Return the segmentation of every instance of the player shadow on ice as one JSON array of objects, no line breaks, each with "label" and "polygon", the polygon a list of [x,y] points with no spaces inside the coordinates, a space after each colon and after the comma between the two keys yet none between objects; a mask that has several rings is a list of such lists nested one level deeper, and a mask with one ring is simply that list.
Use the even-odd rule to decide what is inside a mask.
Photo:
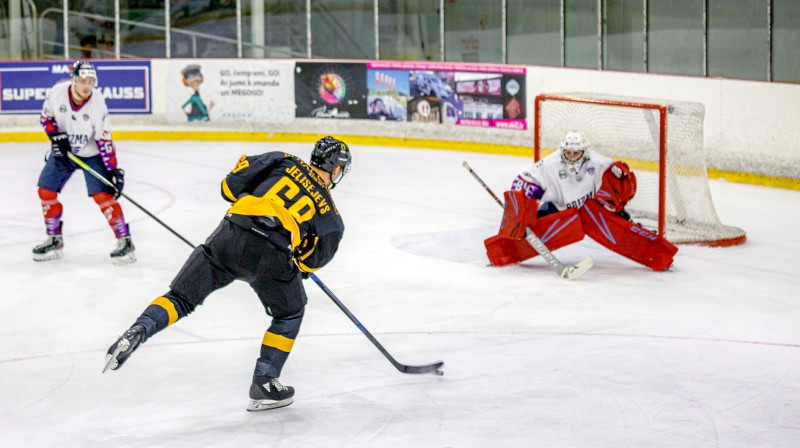
[{"label": "player shadow on ice", "polygon": [[[425,257],[448,261],[488,267],[490,263],[483,242],[487,238],[496,233],[496,227],[482,227],[480,228],[462,229],[449,231],[421,233],[394,236],[391,240],[392,245],[400,249],[413,254]],[[636,264],[612,253],[608,253],[600,246],[592,241],[585,240],[571,246],[560,249],[555,253],[564,264],[577,262],[587,255],[591,255],[602,265],[595,267],[604,270],[629,269]],[[516,265],[526,269],[550,269],[542,258],[538,256]]]}]

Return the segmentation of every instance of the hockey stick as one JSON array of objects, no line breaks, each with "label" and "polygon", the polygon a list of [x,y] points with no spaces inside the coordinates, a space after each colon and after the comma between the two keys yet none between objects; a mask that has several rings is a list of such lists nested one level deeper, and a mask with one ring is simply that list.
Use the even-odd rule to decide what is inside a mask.
[{"label": "hockey stick", "polygon": [[[443,375],[441,369],[443,362],[439,362],[423,366],[411,366],[402,364],[395,360],[386,350],[358,320],[320,279],[313,273],[310,276],[328,296],[362,332],[400,372],[413,374],[434,373],[438,375]],[[82,168],[109,186],[118,191],[114,185],[91,168],[70,152],[67,156]],[[196,247],[190,242],[184,238],[123,193],[119,194],[123,196],[169,230],[188,245],[194,249]],[[111,362],[110,360],[104,368],[103,373],[107,370]],[[117,353],[115,353],[111,360],[115,359]]]},{"label": "hockey stick", "polygon": [[[593,260],[591,256],[586,257],[585,259],[574,265],[569,267],[564,266],[552,253],[529,227],[526,231],[526,240],[534,249],[540,255],[546,260],[560,277],[570,280],[575,279],[593,267]],[[490,188],[464,160],[463,165],[494,199],[504,209],[504,205]]]},{"label": "hockey stick", "polygon": [[400,363],[393,358],[388,352],[377,340],[358,320],[344,305],[335,295],[315,274],[311,273],[310,277],[328,296],[340,309],[378,349],[392,364],[398,370],[403,373],[414,374],[419,374],[432,373],[438,375],[443,375],[443,372],[440,370],[443,365],[442,361],[426,365],[418,366],[411,366]]},{"label": "hockey stick", "polygon": [[72,153],[67,153],[67,157],[83,169],[108,186],[114,189],[115,192],[126,199],[160,224],[184,242],[193,248],[195,247],[194,245],[143,207],[124,193],[119,191],[115,185],[94,170]]}]

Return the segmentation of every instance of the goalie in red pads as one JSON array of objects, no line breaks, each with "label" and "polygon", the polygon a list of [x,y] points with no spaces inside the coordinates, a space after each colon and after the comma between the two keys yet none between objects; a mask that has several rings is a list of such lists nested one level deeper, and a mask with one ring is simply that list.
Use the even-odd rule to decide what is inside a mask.
[{"label": "goalie in red pads", "polygon": [[484,241],[492,265],[499,266],[522,262],[538,254],[524,238],[526,229],[531,229],[551,251],[581,240],[587,235],[605,247],[630,259],[657,271],[663,271],[671,266],[677,247],[662,237],[630,221],[624,207],[636,194],[636,176],[624,162],[613,160],[591,149],[583,134],[577,131],[566,132],[558,151],[539,161],[515,179],[510,191],[505,192],[505,210],[498,234]]}]

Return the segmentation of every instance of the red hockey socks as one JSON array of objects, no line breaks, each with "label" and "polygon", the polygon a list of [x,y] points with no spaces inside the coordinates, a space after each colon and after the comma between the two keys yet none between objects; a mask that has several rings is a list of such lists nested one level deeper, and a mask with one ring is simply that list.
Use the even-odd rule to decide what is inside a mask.
[{"label": "red hockey socks", "polygon": [[47,235],[61,235],[61,219],[63,208],[62,204],[58,201],[56,192],[54,191],[42,188],[38,188],[38,194],[41,202],[42,210],[45,222]]},{"label": "red hockey socks", "polygon": [[594,199],[589,199],[581,209],[580,214],[583,227],[587,235],[605,247],[630,259],[646,266],[656,271],[662,271],[669,268],[679,248],[660,236],[645,229],[636,223],[630,222],[615,214],[608,211]]},{"label": "red hockey socks", "polygon": [[114,196],[108,193],[103,192],[92,195],[93,200],[97,203],[117,238],[125,237],[130,235],[128,226],[125,221],[121,207],[114,197]]}]

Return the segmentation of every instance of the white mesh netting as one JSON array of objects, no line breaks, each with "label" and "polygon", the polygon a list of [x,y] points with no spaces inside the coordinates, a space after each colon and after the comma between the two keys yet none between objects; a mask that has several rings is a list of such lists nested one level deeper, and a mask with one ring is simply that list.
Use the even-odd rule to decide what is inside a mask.
[{"label": "white mesh netting", "polygon": [[[744,241],[745,233],[742,229],[722,224],[717,215],[709,188],[706,166],[706,155],[703,139],[704,106],[698,103],[583,93],[561,93],[537,96],[540,109],[535,125],[539,127],[540,148],[544,152],[555,150],[566,132],[572,130],[582,131],[596,151],[614,159],[626,161],[636,174],[638,183],[637,195],[626,208],[634,220],[654,230],[658,230],[660,219],[667,239],[675,243],[696,243],[712,245],[738,244]],[[660,110],[643,105],[663,106],[666,110],[665,175],[664,197],[660,198],[659,178],[661,150],[660,127]],[[659,216],[659,199],[664,200],[665,210],[664,216]]]}]

